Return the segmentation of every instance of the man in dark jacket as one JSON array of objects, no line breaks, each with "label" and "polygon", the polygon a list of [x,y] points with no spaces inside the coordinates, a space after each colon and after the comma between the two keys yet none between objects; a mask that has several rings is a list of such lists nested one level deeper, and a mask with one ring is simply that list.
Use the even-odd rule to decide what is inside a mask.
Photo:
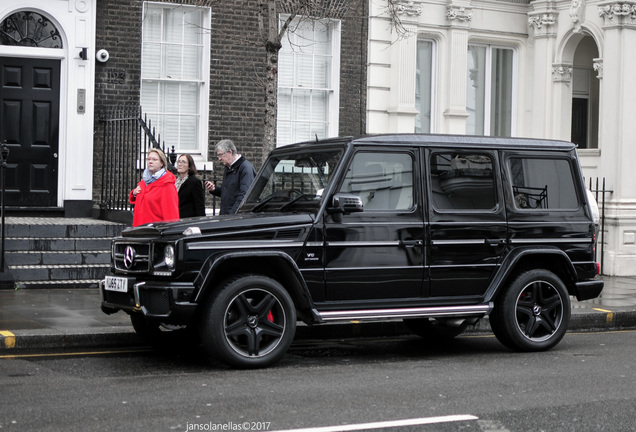
[{"label": "man in dark jacket", "polygon": [[231,140],[226,139],[218,142],[215,147],[218,159],[225,166],[223,176],[223,181],[221,186],[216,186],[208,180],[205,185],[207,190],[213,195],[221,197],[220,214],[235,214],[241,202],[256,175],[253,165],[237,152],[235,145]]}]

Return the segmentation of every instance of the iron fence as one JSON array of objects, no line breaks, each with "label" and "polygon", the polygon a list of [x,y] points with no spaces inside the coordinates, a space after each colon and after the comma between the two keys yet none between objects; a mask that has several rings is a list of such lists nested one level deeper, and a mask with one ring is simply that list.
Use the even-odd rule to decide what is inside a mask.
[{"label": "iron fence", "polygon": [[606,189],[606,178],[599,179],[598,177],[594,179],[590,178],[589,181],[589,189],[593,194],[598,204],[600,217],[599,238],[597,242],[597,253],[600,253],[600,274],[604,274],[603,268],[604,256],[605,234],[605,207],[607,195],[612,194],[614,190]]},{"label": "iron fence", "polygon": [[[99,121],[104,125],[103,130],[102,170],[99,206],[101,211],[131,211],[133,207],[128,201],[129,193],[141,178],[145,165],[145,158],[149,148],[160,148],[168,158],[168,169],[176,174],[175,164],[177,156],[174,146],[168,149],[150,120],[142,112],[141,107],[135,106],[114,106],[106,109],[100,116]],[[217,178],[215,173],[204,169],[200,172],[204,180],[210,180],[216,184]],[[217,199],[206,192],[206,197],[210,201],[212,212],[216,214]]]}]

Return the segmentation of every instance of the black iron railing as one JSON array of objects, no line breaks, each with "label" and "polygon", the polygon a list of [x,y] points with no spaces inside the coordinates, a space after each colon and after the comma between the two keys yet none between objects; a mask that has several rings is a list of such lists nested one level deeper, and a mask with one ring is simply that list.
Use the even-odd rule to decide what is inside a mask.
[{"label": "black iron railing", "polygon": [[597,242],[597,251],[600,255],[600,274],[604,274],[603,269],[605,237],[605,207],[607,195],[612,194],[614,190],[606,189],[606,180],[603,176],[602,180],[597,177],[596,179],[589,178],[589,190],[593,193],[598,204],[600,220],[599,237],[600,237]]},{"label": "black iron railing", "polygon": [[141,176],[145,158],[142,158],[150,146],[159,147],[160,137],[158,140],[154,135],[154,131],[143,118],[139,107],[124,107],[118,106],[108,108],[100,117],[100,122],[104,125],[103,129],[102,170],[101,175],[100,208],[111,210],[131,210],[132,208],[128,200],[129,193]]},{"label": "black iron railing", "polygon": [[[138,106],[114,106],[106,109],[100,116],[99,120],[103,125],[103,139],[101,183],[99,203],[100,209],[104,211],[131,211],[132,207],[128,200],[129,194],[141,177],[145,166],[145,159],[147,152],[150,148],[160,148],[167,155],[169,162],[168,169],[176,173],[175,165],[177,156],[174,145],[168,148],[151,122]],[[204,170],[198,172],[203,179],[217,182],[216,174],[212,171]],[[206,192],[206,198],[213,213],[216,213],[217,199]]]}]

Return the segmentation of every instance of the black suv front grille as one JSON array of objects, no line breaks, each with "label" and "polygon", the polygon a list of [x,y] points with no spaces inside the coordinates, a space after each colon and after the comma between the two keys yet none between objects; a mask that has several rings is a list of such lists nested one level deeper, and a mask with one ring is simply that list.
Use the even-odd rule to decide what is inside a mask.
[{"label": "black suv front grille", "polygon": [[114,244],[114,265],[117,270],[126,273],[147,273],[150,269],[150,245],[147,243],[142,243],[122,242]]}]

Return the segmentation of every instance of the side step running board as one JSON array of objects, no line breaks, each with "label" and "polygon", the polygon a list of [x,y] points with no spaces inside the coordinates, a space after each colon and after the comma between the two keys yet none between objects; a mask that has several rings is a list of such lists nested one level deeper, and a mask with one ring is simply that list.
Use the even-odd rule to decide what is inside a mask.
[{"label": "side step running board", "polygon": [[481,317],[487,315],[492,309],[492,303],[487,304],[460,306],[432,307],[408,308],[373,309],[361,310],[331,311],[317,312],[323,322],[328,321],[351,320],[369,320],[393,318],[441,317]]}]

